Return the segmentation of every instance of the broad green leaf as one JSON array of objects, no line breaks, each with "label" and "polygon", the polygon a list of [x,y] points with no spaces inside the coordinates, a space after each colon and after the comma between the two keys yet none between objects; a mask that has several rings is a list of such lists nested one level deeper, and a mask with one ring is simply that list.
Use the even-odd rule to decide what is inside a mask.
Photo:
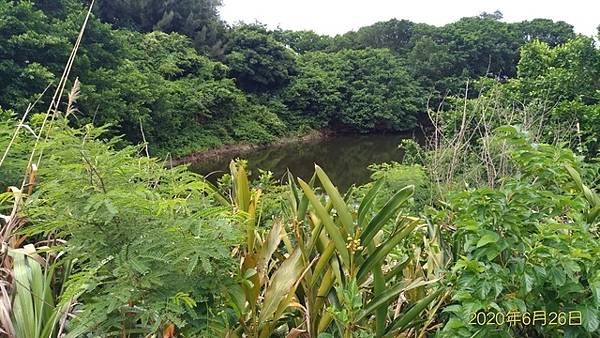
[{"label": "broad green leaf", "polygon": [[590,287],[594,296],[595,302],[599,304],[600,304],[600,280],[597,280],[590,282]]},{"label": "broad green leaf", "polygon": [[237,285],[233,285],[228,287],[227,291],[229,303],[236,312],[240,317],[244,314],[246,302],[246,298],[243,290],[241,286]]},{"label": "broad green leaf", "polygon": [[591,305],[586,305],[581,308],[581,323],[587,331],[591,333],[597,331],[600,326],[600,314],[599,310],[595,307]]},{"label": "broad green leaf", "polygon": [[524,283],[526,291],[529,292],[533,289],[533,286],[535,282],[535,277],[525,272],[524,275]]},{"label": "broad green leaf", "polygon": [[584,184],[582,179],[579,173],[574,168],[569,165],[565,165],[565,167],[568,172],[581,192],[583,193],[585,198],[587,199],[590,204],[592,208],[599,207],[600,205],[600,196],[591,191],[591,189]]},{"label": "broad green leaf", "polygon": [[483,235],[477,243],[477,248],[479,248],[491,243],[495,243],[499,241],[499,236],[494,232],[489,231],[484,235]]}]

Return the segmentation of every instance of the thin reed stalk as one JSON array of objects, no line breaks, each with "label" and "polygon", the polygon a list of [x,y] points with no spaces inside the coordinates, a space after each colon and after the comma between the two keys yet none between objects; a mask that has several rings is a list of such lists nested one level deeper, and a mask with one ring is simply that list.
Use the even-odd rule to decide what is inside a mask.
[{"label": "thin reed stalk", "polygon": [[[17,216],[25,197],[24,188],[28,186],[28,194],[31,194],[35,183],[37,171],[43,156],[43,150],[39,151],[38,161],[34,164],[34,158],[45,131],[44,144],[48,140],[53,122],[56,117],[63,94],[92,11],[95,0],[92,0],[79,33],[54,94],[47,110],[39,131],[36,136],[29,157],[20,189],[15,187],[11,187],[15,199],[9,217],[3,217],[4,224],[0,230],[0,273],[2,277],[0,283],[0,324],[2,324],[0,335],[11,338],[16,337],[16,327],[13,321],[13,313],[12,300],[17,292],[17,285],[19,281],[15,278],[14,261],[9,255],[9,251],[15,251],[20,242],[14,240],[14,231],[24,224],[24,220]],[[25,112],[0,160],[0,166],[3,164],[29,114],[35,105],[51,86],[50,84],[32,105],[31,103]],[[43,278],[48,279],[50,255],[43,266]],[[69,106],[73,103],[77,89],[77,80],[72,93],[69,98]],[[34,325],[41,327],[41,316],[36,322],[22,323],[20,325]],[[61,316],[60,328],[64,327],[65,314],[69,311],[69,306]],[[26,291],[34,297],[39,297],[28,288],[22,289]],[[44,283],[41,294],[45,294],[48,286]],[[68,108],[73,112],[73,107]]]},{"label": "thin reed stalk", "polygon": [[36,99],[33,104],[29,104],[22,118],[16,128],[11,139],[11,140],[6,148],[0,161],[0,167],[1,167],[15,142],[17,137],[20,130],[24,125],[24,123],[29,114],[42,97],[43,97],[52,84],[51,82],[44,90]]}]

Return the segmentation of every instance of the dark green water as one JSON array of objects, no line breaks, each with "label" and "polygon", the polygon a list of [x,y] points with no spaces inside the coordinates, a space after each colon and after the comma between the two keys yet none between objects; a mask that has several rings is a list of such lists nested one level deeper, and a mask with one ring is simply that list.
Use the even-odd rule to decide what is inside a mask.
[{"label": "dark green water", "polygon": [[284,178],[288,168],[296,176],[309,180],[313,173],[315,163],[321,166],[327,173],[335,185],[343,190],[354,184],[362,184],[368,182],[371,173],[367,168],[370,164],[401,160],[403,153],[397,148],[402,139],[415,137],[411,134],[381,134],[379,135],[338,135],[322,140],[312,141],[270,146],[247,153],[241,153],[224,156],[192,164],[191,169],[196,172],[205,175],[210,175],[209,179],[214,180],[228,170],[228,163],[235,158],[240,158],[248,160],[248,166],[254,177],[258,175],[257,168],[272,171],[277,179]]}]

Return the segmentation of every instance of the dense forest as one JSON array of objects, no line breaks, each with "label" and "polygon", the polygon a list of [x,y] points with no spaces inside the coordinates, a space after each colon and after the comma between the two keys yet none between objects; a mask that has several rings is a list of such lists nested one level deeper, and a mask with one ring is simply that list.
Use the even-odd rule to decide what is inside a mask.
[{"label": "dense forest", "polygon": [[[436,108],[445,97],[463,94],[466,81],[487,77],[501,82],[526,77],[533,83],[527,84],[515,80],[525,93],[534,93],[522,98],[525,103],[542,98],[551,105],[558,98],[585,105],[593,103],[598,79],[593,40],[576,35],[569,24],[542,19],[515,23],[501,22],[501,13],[483,14],[440,27],[394,19],[334,37],[322,36],[310,31],[300,32],[268,29],[258,24],[225,25],[218,17],[218,1],[132,1],[98,1],[74,64],[71,81],[79,77],[81,84],[76,124],[112,125],[111,135],[125,135],[125,141],[135,144],[142,141],[141,125],[152,154],[180,156],[230,143],[267,143],[281,136],[303,134],[312,129],[327,128],[338,131],[362,132],[411,130],[422,119],[428,108]],[[2,16],[0,60],[0,107],[21,114],[47,86],[59,79],[86,10],[78,0],[54,1],[3,1],[0,10]],[[545,94],[547,79],[568,74],[570,83],[568,92],[558,87]],[[527,60],[519,65],[521,47],[533,41],[542,43],[536,47],[528,46]],[[574,54],[587,53],[579,65],[564,64]],[[42,107],[52,98],[48,92],[35,107]],[[479,90],[473,85],[469,95],[476,96]],[[559,74],[548,74],[555,63]],[[577,67],[578,72],[571,75],[569,67]]]},{"label": "dense forest", "polygon": [[[395,18],[332,37],[311,32],[270,29],[260,24],[226,24],[219,16],[220,0],[37,0],[0,0],[0,336],[23,338],[62,337],[318,337],[600,337],[600,54],[595,38],[576,34],[570,24],[542,18],[507,24],[499,11],[465,18],[440,27]],[[298,178],[290,171],[283,183],[268,171],[251,172],[243,159],[232,160],[228,173],[215,183],[171,161],[198,152],[235,144],[264,144],[317,131],[357,134],[392,133],[425,129],[425,142],[407,140],[398,146],[404,153],[403,161],[371,164],[372,181],[341,190],[318,164],[311,179]]]}]

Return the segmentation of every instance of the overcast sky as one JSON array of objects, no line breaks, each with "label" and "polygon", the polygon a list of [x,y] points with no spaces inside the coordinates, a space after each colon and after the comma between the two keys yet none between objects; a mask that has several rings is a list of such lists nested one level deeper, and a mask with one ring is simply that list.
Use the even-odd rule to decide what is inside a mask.
[{"label": "overcast sky", "polygon": [[224,5],[221,9],[221,16],[229,23],[240,21],[251,23],[258,21],[272,28],[279,26],[284,29],[303,30],[313,30],[319,33],[333,35],[342,33],[381,21],[393,18],[404,19],[436,25],[443,25],[467,16],[473,16],[485,11],[491,13],[498,9],[504,14],[504,21],[510,22],[526,20],[540,17],[565,21],[574,26],[576,32],[589,36],[596,35],[596,28],[600,22],[600,0],[458,0],[365,0],[361,1],[351,0],[224,0]]}]

